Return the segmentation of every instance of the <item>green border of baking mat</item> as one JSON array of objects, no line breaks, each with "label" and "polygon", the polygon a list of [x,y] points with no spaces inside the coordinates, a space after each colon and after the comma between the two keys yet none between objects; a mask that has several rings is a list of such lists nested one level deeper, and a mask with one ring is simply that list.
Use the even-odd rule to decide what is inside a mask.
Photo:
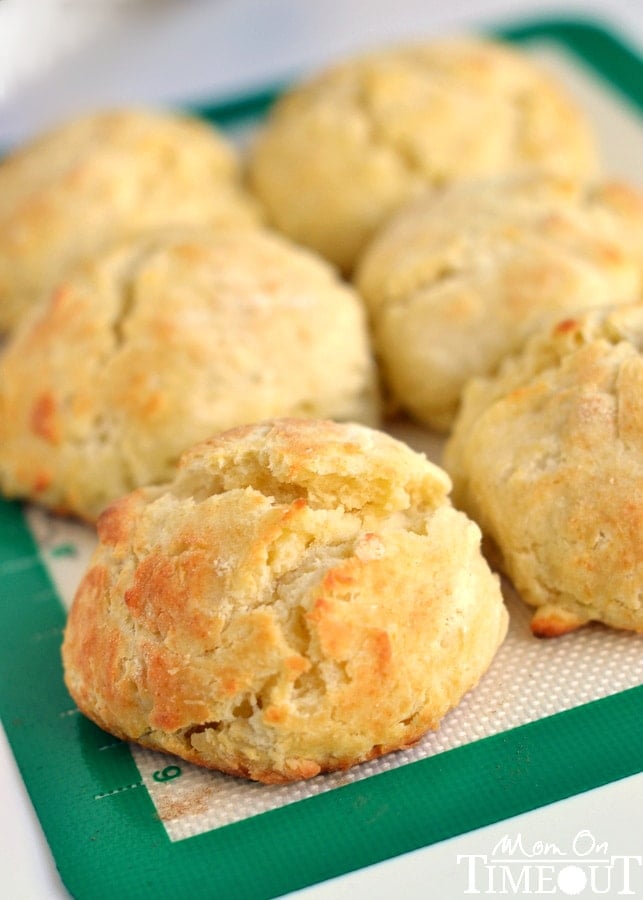
[{"label": "green border of baking mat", "polygon": [[[65,615],[18,504],[0,501],[0,602],[3,614],[0,635],[0,712],[11,746],[66,886],[74,896],[86,900],[114,897],[268,898],[389,858],[643,771],[643,686],[638,687],[182,841],[170,842],[126,744],[116,742],[78,714],[63,685],[59,650]],[[494,32],[514,41],[550,40],[575,54],[639,108],[643,110],[643,61],[603,26],[589,22],[548,20],[499,29]],[[229,127],[264,113],[277,91],[264,91],[197,111],[212,120]]]}]

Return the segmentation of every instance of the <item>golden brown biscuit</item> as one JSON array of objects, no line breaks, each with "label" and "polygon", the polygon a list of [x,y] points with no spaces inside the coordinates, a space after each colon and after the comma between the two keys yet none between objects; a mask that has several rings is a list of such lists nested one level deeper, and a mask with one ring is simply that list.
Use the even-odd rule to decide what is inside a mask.
[{"label": "golden brown biscuit", "polygon": [[371,314],[375,346],[392,399],[415,418],[439,430],[450,428],[464,385],[470,376],[491,374],[505,356],[517,350],[534,328],[551,319],[580,309],[636,300],[643,295],[643,196],[622,183],[584,187],[566,178],[537,174],[519,177],[468,182],[434,192],[404,208],[385,226],[364,255],[356,281]]},{"label": "golden brown biscuit", "polygon": [[238,226],[257,222],[258,214],[254,203],[241,187],[237,160],[231,147],[212,127],[183,115],[138,110],[120,110],[84,116],[56,128],[6,158],[0,165],[0,332],[13,328],[29,307],[57,280],[71,263],[125,237],[137,235],[149,229],[164,226],[233,224]]},{"label": "golden brown biscuit", "polygon": [[507,618],[498,583],[480,553],[478,528],[448,503],[449,480],[444,472],[390,436],[353,424],[281,419],[231,430],[186,452],[171,484],[141,489],[109,506],[98,522],[100,542],[77,593],[67,626],[63,650],[67,686],[80,709],[100,726],[122,738],[176,754],[198,764],[266,782],[284,782],[343,768],[414,743],[479,681],[505,635]]},{"label": "golden brown biscuit", "polygon": [[276,105],[250,156],[251,181],[273,224],[296,241],[316,249],[348,273],[371,236],[387,217],[406,201],[429,187],[464,178],[492,176],[538,166],[581,178],[593,174],[597,165],[596,142],[583,115],[555,82],[527,57],[499,43],[473,39],[448,39],[422,45],[385,50],[344,62],[292,91]]},{"label": "golden brown biscuit", "polygon": [[539,636],[555,636],[595,619],[617,628],[643,632],[643,317],[643,303],[610,310],[597,310],[559,323],[555,328],[532,338],[520,356],[507,361],[496,378],[474,379],[465,391],[462,409],[444,458],[454,481],[454,502],[468,512],[494,542],[501,568],[508,574],[525,601],[536,607],[531,629]]},{"label": "golden brown biscuit", "polygon": [[6,495],[30,498],[61,511],[93,520],[109,501],[138,486],[169,479],[179,455],[187,447],[222,429],[276,415],[320,416],[374,423],[378,417],[378,400],[363,307],[354,290],[340,282],[327,264],[280,237],[256,229],[168,232],[137,239],[81,265],[66,278],[14,334],[0,362],[0,486]]}]

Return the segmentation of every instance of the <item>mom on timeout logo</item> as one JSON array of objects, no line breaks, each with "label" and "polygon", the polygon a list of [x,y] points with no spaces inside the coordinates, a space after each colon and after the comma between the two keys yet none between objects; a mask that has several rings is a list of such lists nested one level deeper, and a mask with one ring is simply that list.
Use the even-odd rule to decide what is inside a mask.
[{"label": "mom on timeout logo", "polygon": [[601,895],[611,898],[626,896],[643,898],[643,855],[627,855],[610,853],[607,842],[598,840],[588,829],[578,832],[566,848],[551,842],[537,841],[533,843],[525,842],[519,832],[514,836],[504,835],[495,845],[489,854],[458,854],[457,863],[466,879],[465,895],[544,896],[548,895],[589,897]]}]

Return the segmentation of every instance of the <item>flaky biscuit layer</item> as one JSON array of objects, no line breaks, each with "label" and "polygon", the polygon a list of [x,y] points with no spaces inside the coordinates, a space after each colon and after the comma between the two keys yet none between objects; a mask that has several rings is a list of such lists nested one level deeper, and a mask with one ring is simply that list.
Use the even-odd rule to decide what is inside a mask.
[{"label": "flaky biscuit layer", "polygon": [[524,55],[497,42],[472,39],[445,39],[422,45],[398,47],[347,60],[294,89],[277,104],[257,140],[250,158],[251,181],[273,224],[295,240],[315,249],[349,273],[375,230],[406,201],[426,189],[452,181],[514,172],[538,166],[581,178],[593,174],[598,166],[595,140],[587,121],[563,89]]},{"label": "flaky biscuit layer", "polygon": [[279,237],[254,229],[208,231],[204,229],[165,232],[128,242],[75,269],[30,316],[12,338],[0,362],[0,485],[5,495],[31,498],[55,509],[93,520],[109,501],[138,486],[169,479],[182,450],[196,442],[235,425],[284,414],[377,422],[378,415],[377,389],[362,305],[354,291],[340,282],[327,264]]},{"label": "flaky biscuit layer", "polygon": [[231,145],[212,126],[184,115],[126,109],[89,114],[58,126],[15,151],[0,164],[0,331],[12,330],[27,311],[77,260],[103,250],[110,244],[157,227],[192,225],[252,225],[260,218],[255,204],[241,186],[239,165]]},{"label": "flaky biscuit layer", "polygon": [[474,686],[488,666],[506,631],[507,619],[498,584],[480,554],[478,528],[447,502],[448,480],[444,472],[393,438],[361,426],[283,419],[235,429],[196,447],[185,454],[174,481],[163,487],[141,489],[110,506],[99,519],[100,543],[77,593],[67,627],[63,651],[67,684],[80,709],[111,733],[225,772],[276,783],[344,767],[414,743]]},{"label": "flaky biscuit layer", "polygon": [[474,379],[465,391],[462,409],[446,450],[445,463],[454,480],[454,502],[469,513],[493,542],[499,566],[509,575],[524,600],[537,608],[532,623],[533,632],[544,637],[565,633],[593,619],[624,630],[643,631],[643,309],[642,303],[611,310],[594,311],[560,322],[554,328],[532,338],[521,355],[507,361],[496,378]]},{"label": "flaky biscuit layer", "polygon": [[517,351],[532,331],[545,323],[583,309],[633,301],[643,297],[643,194],[617,181],[585,186],[571,179],[537,173],[517,177],[471,181],[435,191],[402,209],[372,242],[361,261],[356,281],[370,311],[375,347],[392,400],[418,420],[440,430],[448,429],[458,408],[461,392],[470,376],[493,374],[505,356]]}]

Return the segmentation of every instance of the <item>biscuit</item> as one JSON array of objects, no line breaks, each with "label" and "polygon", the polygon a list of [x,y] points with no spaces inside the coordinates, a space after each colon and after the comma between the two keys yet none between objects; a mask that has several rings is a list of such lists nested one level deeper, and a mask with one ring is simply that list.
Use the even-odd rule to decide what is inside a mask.
[{"label": "biscuit", "polygon": [[76,595],[67,625],[63,649],[66,683],[81,711],[115,736],[178,755],[200,765],[270,783],[290,781],[349,766],[414,743],[440,720],[483,675],[503,638],[508,622],[498,583],[480,552],[480,530],[448,502],[449,481],[444,472],[392,437],[362,426],[321,421],[280,419],[235,429],[190,449],[183,457],[174,480],[165,486],[143,488],[111,504],[98,520],[99,544]]},{"label": "biscuit", "polygon": [[400,205],[427,188],[464,178],[490,176],[543,166],[573,177],[591,176],[598,166],[595,139],[585,118],[562,88],[525,56],[499,43],[477,39],[445,39],[428,44],[385,50],[344,62],[290,92],[276,104],[250,155],[250,180],[273,225],[300,243],[312,247],[348,273],[374,232]]},{"label": "biscuit", "polygon": [[538,636],[556,636],[595,620],[616,628],[643,632],[643,337],[643,303],[593,311],[560,322],[552,329],[531,338],[521,355],[507,361],[496,378],[474,379],[464,393],[462,409],[445,452],[445,463],[454,480],[454,502],[470,514],[490,539],[500,567],[509,577],[525,601],[535,607],[531,630]]},{"label": "biscuit", "polygon": [[471,376],[492,374],[505,356],[518,350],[531,331],[548,321],[582,309],[638,300],[642,295],[643,255],[643,196],[623,183],[584,186],[560,176],[533,174],[460,183],[436,191],[408,204],[384,227],[364,255],[355,281],[370,311],[375,349],[381,364],[383,379],[394,401],[416,419],[438,430],[449,429],[464,385]]},{"label": "biscuit", "polygon": [[258,228],[212,231],[199,229],[165,232],[134,240],[79,265],[25,321],[13,335],[0,362],[0,487],[7,496],[25,497],[92,521],[109,501],[140,485],[168,480],[182,450],[220,430],[277,415],[314,416],[374,423],[378,417],[378,399],[363,306],[355,291],[339,281],[331,268],[312,254]]},{"label": "biscuit", "polygon": [[231,146],[213,128],[198,120],[176,114],[137,110],[117,110],[84,116],[55,128],[7,157],[0,165],[0,332],[12,329],[35,300],[54,283],[71,263],[116,241],[160,226],[250,224],[259,220],[256,204],[241,186],[238,162]]}]

